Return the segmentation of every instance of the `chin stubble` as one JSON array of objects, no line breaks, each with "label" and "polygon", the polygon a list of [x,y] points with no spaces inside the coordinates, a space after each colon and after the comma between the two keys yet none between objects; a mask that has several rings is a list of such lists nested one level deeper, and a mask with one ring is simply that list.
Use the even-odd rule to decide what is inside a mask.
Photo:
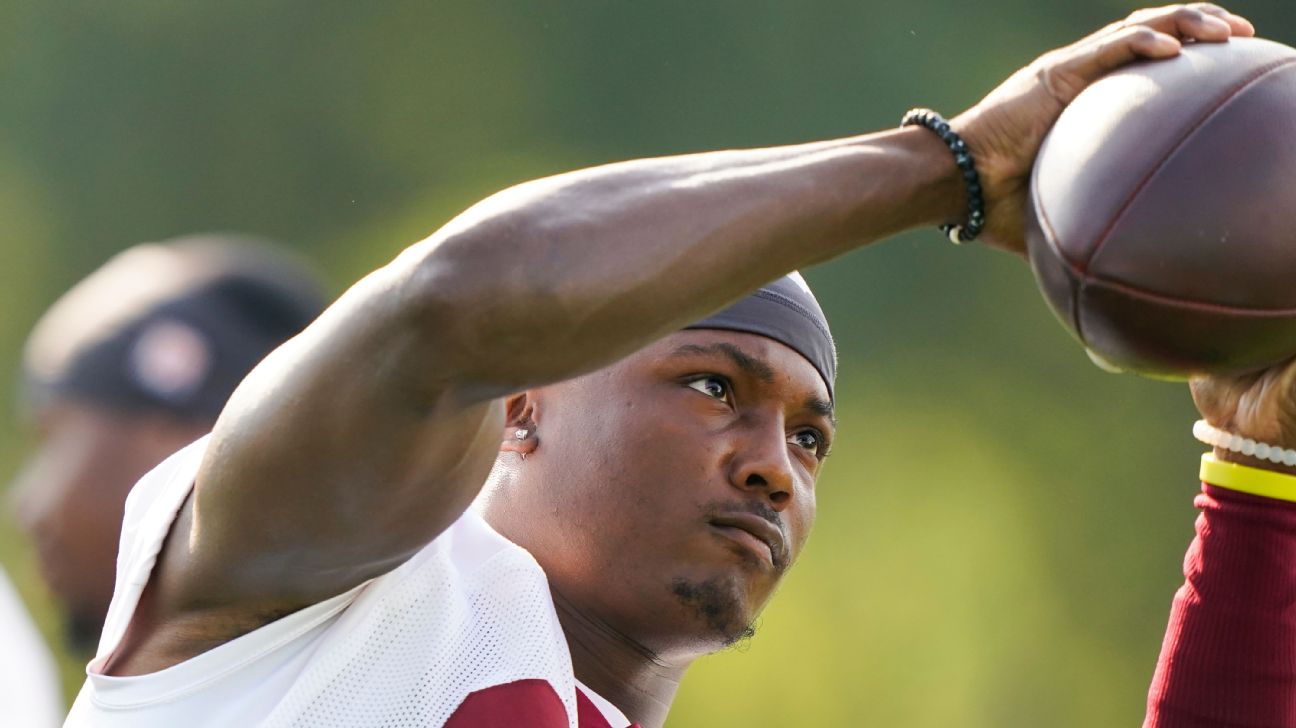
[{"label": "chin stubble", "polygon": [[755,634],[755,627],[744,619],[741,600],[734,593],[733,585],[718,577],[699,582],[677,578],[671,585],[671,591],[682,604],[691,609],[706,622],[709,629],[721,637],[724,646],[728,647],[752,638]]}]

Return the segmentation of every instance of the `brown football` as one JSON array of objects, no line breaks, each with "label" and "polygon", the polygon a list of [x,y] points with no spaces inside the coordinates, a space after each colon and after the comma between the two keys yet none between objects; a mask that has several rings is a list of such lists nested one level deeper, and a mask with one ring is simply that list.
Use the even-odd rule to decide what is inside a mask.
[{"label": "brown football", "polygon": [[1067,108],[1043,144],[1033,171],[1027,217],[1028,250],[1036,279],[1051,307],[1100,364],[1155,377],[1178,378],[1207,373],[1238,373],[1270,366],[1296,355],[1296,49],[1262,39],[1235,39],[1219,44],[1188,44],[1177,59],[1134,65],[1094,83]]}]

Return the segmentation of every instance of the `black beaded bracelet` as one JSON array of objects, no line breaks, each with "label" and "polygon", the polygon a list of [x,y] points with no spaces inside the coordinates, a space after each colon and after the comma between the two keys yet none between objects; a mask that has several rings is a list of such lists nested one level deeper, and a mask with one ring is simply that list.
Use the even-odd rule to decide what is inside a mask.
[{"label": "black beaded bracelet", "polygon": [[955,244],[970,242],[978,236],[985,226],[985,210],[980,179],[971,153],[964,141],[940,114],[930,109],[916,108],[909,111],[902,117],[901,127],[922,126],[939,136],[953,154],[966,185],[968,202],[968,218],[962,225],[948,224],[940,226],[941,231]]}]

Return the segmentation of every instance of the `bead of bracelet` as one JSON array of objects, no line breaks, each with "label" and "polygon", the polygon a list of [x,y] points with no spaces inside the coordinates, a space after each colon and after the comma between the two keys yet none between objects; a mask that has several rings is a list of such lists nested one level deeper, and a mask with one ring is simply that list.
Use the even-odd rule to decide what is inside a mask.
[{"label": "bead of bracelet", "polygon": [[1203,420],[1198,420],[1193,427],[1193,434],[1196,439],[1206,444],[1250,457],[1296,468],[1296,450],[1261,442],[1216,428]]},{"label": "bead of bracelet", "polygon": [[982,231],[986,223],[985,207],[980,178],[971,152],[966,143],[940,114],[930,109],[915,107],[902,116],[901,127],[922,126],[938,136],[951,151],[966,188],[968,203],[967,219],[961,224],[944,224],[939,229],[955,244],[962,244],[974,240]]}]

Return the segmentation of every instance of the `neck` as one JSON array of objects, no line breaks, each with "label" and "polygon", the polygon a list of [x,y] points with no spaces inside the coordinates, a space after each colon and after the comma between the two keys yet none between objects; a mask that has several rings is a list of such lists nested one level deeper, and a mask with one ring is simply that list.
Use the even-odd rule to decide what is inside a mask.
[{"label": "neck", "polygon": [[652,652],[606,623],[582,612],[555,590],[553,594],[556,610],[567,640],[576,678],[616,706],[633,722],[647,728],[660,728],[664,723],[687,666],[669,665],[657,658]]}]

